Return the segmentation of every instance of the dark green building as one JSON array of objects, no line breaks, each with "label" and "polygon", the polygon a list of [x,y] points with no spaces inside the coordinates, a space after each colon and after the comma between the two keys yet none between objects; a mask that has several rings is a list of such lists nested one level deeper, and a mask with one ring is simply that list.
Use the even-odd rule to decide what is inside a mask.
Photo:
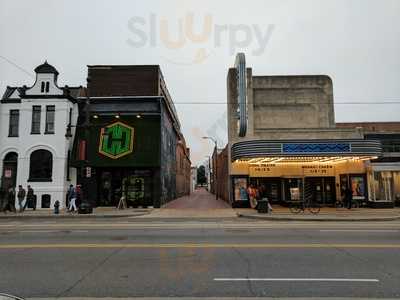
[{"label": "dark green building", "polygon": [[[176,184],[179,165],[176,158],[178,144],[185,143],[176,111],[167,89],[159,66],[88,66],[88,86],[85,95],[80,98],[79,117],[72,163],[78,170],[77,175],[77,182],[82,184],[85,197],[96,206],[116,206],[123,195],[126,199],[129,206],[151,206],[158,207],[177,197]],[[184,180],[190,181],[190,170]]]}]

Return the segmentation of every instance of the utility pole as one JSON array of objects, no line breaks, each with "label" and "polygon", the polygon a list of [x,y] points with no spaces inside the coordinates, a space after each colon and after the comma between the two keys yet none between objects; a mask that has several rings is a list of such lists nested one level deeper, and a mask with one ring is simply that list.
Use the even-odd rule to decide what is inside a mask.
[{"label": "utility pole", "polygon": [[214,142],[215,146],[214,148],[215,154],[215,190],[216,200],[218,200],[218,177],[217,179],[218,169],[218,149],[217,140],[211,137],[205,136],[204,135],[203,139],[208,139]]}]

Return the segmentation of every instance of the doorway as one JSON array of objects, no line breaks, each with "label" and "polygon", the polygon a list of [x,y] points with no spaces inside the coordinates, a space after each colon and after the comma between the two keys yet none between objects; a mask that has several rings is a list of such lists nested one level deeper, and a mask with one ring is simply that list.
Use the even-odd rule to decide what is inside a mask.
[{"label": "doorway", "polygon": [[333,206],[336,200],[335,177],[305,177],[305,190],[310,192],[310,197],[315,201],[323,205],[329,206]]},{"label": "doorway", "polygon": [[18,162],[18,154],[14,152],[11,152],[7,153],[3,160],[2,184],[2,186],[1,186],[3,190],[7,190],[11,187],[16,187],[17,172]]},{"label": "doorway", "polygon": [[142,170],[126,168],[105,168],[98,170],[97,182],[99,182],[98,189],[97,206],[117,206],[122,196],[124,196],[128,206],[135,207],[141,206],[142,207],[153,206],[153,188],[154,190],[152,171],[150,170]]}]

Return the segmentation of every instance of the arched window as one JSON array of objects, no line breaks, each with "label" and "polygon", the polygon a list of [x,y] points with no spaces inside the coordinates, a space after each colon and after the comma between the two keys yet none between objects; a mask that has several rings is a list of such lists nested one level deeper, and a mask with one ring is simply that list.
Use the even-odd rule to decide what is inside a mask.
[{"label": "arched window", "polygon": [[44,150],[37,150],[32,152],[30,156],[30,164],[29,181],[38,181],[43,182],[48,181],[52,181],[52,174],[53,160],[51,152]]}]

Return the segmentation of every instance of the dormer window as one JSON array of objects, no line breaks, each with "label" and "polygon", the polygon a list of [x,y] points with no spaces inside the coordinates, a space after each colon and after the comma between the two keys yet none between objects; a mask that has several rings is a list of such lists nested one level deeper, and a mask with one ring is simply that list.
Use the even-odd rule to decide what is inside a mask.
[{"label": "dormer window", "polygon": [[43,82],[45,81],[41,82],[41,93],[49,93],[50,83],[49,81]]}]

